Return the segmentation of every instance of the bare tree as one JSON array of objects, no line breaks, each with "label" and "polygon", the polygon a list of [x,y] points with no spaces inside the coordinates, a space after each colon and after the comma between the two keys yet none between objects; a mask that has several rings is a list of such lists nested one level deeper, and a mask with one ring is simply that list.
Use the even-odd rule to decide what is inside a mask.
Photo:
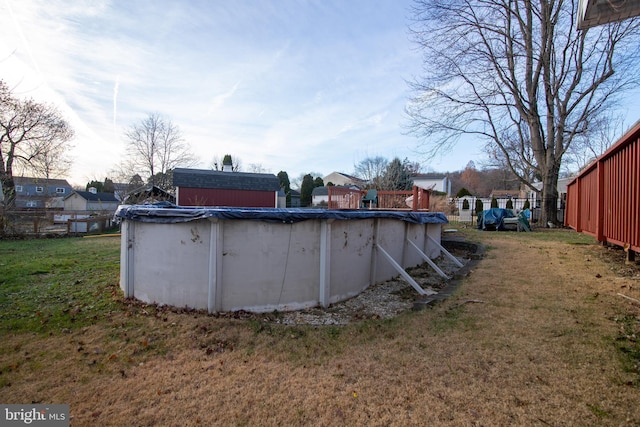
[{"label": "bare tree", "polygon": [[233,156],[229,154],[227,154],[222,157],[222,159],[218,156],[214,156],[209,166],[211,170],[220,171],[224,170],[224,166],[229,164],[230,161],[231,169],[234,172],[239,172],[242,168],[242,164],[241,160],[237,157]]},{"label": "bare tree", "polygon": [[578,0],[565,0],[532,2],[528,0],[414,0],[412,35],[424,55],[423,76],[409,84],[415,93],[406,110],[411,118],[410,131],[428,143],[424,146],[430,154],[451,148],[463,135],[476,137],[490,145],[502,156],[506,164],[524,183],[532,188],[530,176],[524,176],[522,170],[531,170],[542,179],[542,222],[556,222],[557,182],[563,156],[577,137],[587,131],[590,123],[612,105],[621,91],[637,85],[637,41],[640,28],[637,18],[579,32],[576,28],[576,15]]},{"label": "bare tree", "polygon": [[568,149],[566,155],[566,161],[564,165],[567,174],[583,169],[601,155],[618,139],[624,134],[624,121],[622,116],[610,114],[600,116],[592,122],[587,132],[581,135]]},{"label": "bare tree", "polygon": [[68,167],[69,162],[65,155],[69,147],[69,142],[73,137],[74,133],[69,124],[65,121],[56,108],[51,105],[38,103],[31,99],[22,100],[14,97],[6,84],[0,80],[0,179],[6,208],[13,207],[15,200],[15,193],[14,172],[18,170],[34,174],[39,177],[48,178],[59,173]]},{"label": "bare tree", "polygon": [[270,173],[271,171],[267,168],[266,168],[260,163],[250,163],[247,168],[247,172],[256,173]]},{"label": "bare tree", "polygon": [[145,119],[131,126],[125,134],[129,144],[128,148],[129,158],[123,163],[123,167],[131,170],[130,176],[136,173],[146,176],[152,185],[158,185],[163,189],[168,190],[166,182],[154,182],[159,177],[166,177],[168,172],[177,167],[187,167],[195,165],[198,161],[183,138],[179,128],[169,120],[158,114],[154,113],[148,115]]},{"label": "bare tree", "polygon": [[72,161],[68,156],[68,151],[71,146],[70,144],[60,144],[56,146],[52,146],[50,150],[43,152],[41,156],[35,157],[32,162],[29,163],[28,168],[35,177],[43,177],[47,179],[57,177],[65,176],[69,171],[72,165]]},{"label": "bare tree", "polygon": [[291,188],[297,189],[301,189],[306,175],[311,175],[312,179],[314,177],[321,177],[324,175],[321,173],[311,171],[313,172],[305,173],[301,173],[296,177],[292,178],[290,181]]},{"label": "bare tree", "polygon": [[382,180],[389,163],[387,159],[381,156],[377,156],[375,157],[369,157],[362,160],[354,166],[354,175],[362,180],[366,181],[367,185],[373,188],[381,188],[382,184]]}]

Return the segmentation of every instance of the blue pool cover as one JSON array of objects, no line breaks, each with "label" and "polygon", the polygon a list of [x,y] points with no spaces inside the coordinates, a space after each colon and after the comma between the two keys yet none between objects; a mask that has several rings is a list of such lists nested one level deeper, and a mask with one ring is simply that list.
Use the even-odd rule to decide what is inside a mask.
[{"label": "blue pool cover", "polygon": [[214,208],[182,207],[168,203],[162,202],[157,204],[139,205],[128,205],[120,206],[115,214],[116,220],[124,220],[157,223],[179,223],[208,218],[257,220],[278,223],[293,223],[313,219],[330,219],[345,220],[378,218],[395,219],[418,224],[447,224],[448,220],[444,214],[440,212],[369,210],[341,210],[307,209],[246,208],[218,207]]}]

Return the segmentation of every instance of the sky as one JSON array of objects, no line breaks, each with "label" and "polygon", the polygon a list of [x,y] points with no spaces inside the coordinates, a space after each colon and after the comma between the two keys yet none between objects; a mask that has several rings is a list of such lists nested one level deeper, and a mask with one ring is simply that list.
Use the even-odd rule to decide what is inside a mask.
[{"label": "sky", "polygon": [[[230,153],[246,172],[254,164],[273,174],[285,170],[292,181],[307,172],[325,176],[334,171],[352,174],[357,164],[368,157],[401,158],[420,163],[422,172],[449,172],[463,170],[470,160],[481,166],[484,160],[481,143],[464,139],[453,150],[429,159],[419,139],[407,133],[408,120],[404,109],[411,94],[407,83],[421,74],[422,58],[409,36],[411,0],[0,0],[0,76],[17,96],[55,104],[76,131],[70,154],[74,164],[66,177],[72,185],[83,186],[93,179],[117,178],[112,172],[126,156],[126,130],[151,114],[159,114],[176,125],[200,162],[194,167],[209,168],[213,160]],[[636,122],[640,108],[640,91],[636,91],[622,111],[627,127]]]},{"label": "sky", "polygon": [[274,174],[284,169],[291,179],[309,171],[325,175],[335,171],[353,174],[355,164],[368,157],[404,158],[421,163],[423,171],[445,172],[463,169],[470,160],[479,161],[480,147],[466,145],[433,160],[420,153],[420,141],[406,132],[407,119],[404,109],[410,94],[407,82],[420,73],[421,57],[407,34],[411,0],[275,0],[193,1],[145,0],[110,1],[90,0],[0,0],[0,76],[18,96],[55,104],[76,131],[70,154],[74,163],[67,179],[73,185],[83,185],[94,179],[102,181],[126,155],[125,130],[154,112],[176,124],[199,161],[198,168],[209,168],[212,160],[230,153],[246,171],[253,163]]}]

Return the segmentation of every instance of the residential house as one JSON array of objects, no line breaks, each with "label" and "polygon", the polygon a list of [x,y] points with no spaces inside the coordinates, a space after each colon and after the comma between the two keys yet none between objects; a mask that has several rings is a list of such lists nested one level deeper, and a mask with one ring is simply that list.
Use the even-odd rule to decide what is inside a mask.
[{"label": "residential house", "polygon": [[16,196],[15,203],[15,207],[19,209],[63,209],[63,198],[73,192],[71,185],[65,179],[52,179],[25,177],[14,177],[15,191]]},{"label": "residential house", "polygon": [[280,184],[276,175],[272,174],[235,172],[231,171],[219,171],[195,169],[177,168],[173,170],[173,182],[176,189],[176,201],[179,206],[219,206],[242,207],[268,207],[273,208],[278,207],[278,193],[280,189]]},{"label": "residential house", "polygon": [[[576,177],[570,177],[566,178],[559,178],[557,183],[558,201],[557,200],[559,210],[564,209],[566,202],[567,194],[567,190],[568,184]],[[539,193],[531,192],[532,206],[537,207],[541,207],[541,201],[538,196]],[[541,191],[543,186],[543,182],[535,182],[531,185]]]},{"label": "residential house", "polygon": [[300,201],[301,195],[300,191],[292,189],[290,191],[290,207],[295,208],[299,208],[300,206]]},{"label": "residential house", "polygon": [[65,212],[84,212],[89,211],[99,213],[110,213],[115,212],[120,202],[118,200],[112,193],[96,192],[94,188],[90,188],[90,191],[76,191],[64,198],[64,208]]},{"label": "residential house", "polygon": [[511,200],[518,199],[525,199],[528,197],[528,193],[524,190],[494,190],[489,194],[489,199],[494,198],[499,201],[505,199],[503,200],[513,199]]},{"label": "residential house", "polygon": [[426,173],[424,174],[413,174],[412,179],[413,185],[417,186],[421,188],[432,190],[445,193],[451,198],[451,181],[448,176],[448,175],[440,173]]},{"label": "residential house", "polygon": [[334,172],[324,177],[323,181],[326,186],[329,182],[337,186],[355,186],[362,190],[365,187],[367,183],[366,181],[354,176],[339,172]]},{"label": "residential house", "polygon": [[328,186],[323,186],[321,187],[317,187],[313,188],[312,193],[312,202],[311,204],[313,207],[328,206]]}]

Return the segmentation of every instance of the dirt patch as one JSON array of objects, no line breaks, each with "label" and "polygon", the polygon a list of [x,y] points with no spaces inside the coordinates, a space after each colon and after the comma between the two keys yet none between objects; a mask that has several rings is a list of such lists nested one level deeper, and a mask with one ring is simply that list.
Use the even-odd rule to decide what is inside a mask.
[{"label": "dirt patch", "polygon": [[640,396],[637,385],[638,371],[622,359],[619,345],[621,319],[634,314],[635,303],[617,294],[640,299],[640,285],[636,275],[620,275],[602,247],[594,244],[568,244],[573,235],[561,233],[493,233],[465,230],[466,239],[482,242],[487,248],[486,255],[464,278],[448,299],[421,311],[406,310],[392,318],[355,320],[344,326],[287,326],[255,319],[220,318],[187,311],[180,313],[133,305],[92,326],[50,336],[19,334],[4,337],[0,353],[0,401],[7,403],[67,403],[71,405],[72,425],[368,425],[377,426],[400,425],[640,425]]},{"label": "dirt patch", "polygon": [[449,278],[442,278],[429,264],[425,263],[406,270],[411,276],[422,288],[431,294],[426,297],[421,297],[413,287],[399,276],[394,279],[371,286],[356,296],[340,303],[333,304],[326,308],[319,307],[292,312],[261,315],[255,317],[264,320],[286,325],[345,325],[352,322],[368,319],[387,319],[392,318],[407,310],[422,308],[427,305],[445,298],[450,295],[463,277],[482,255],[483,249],[480,245],[460,240],[443,240],[443,245],[450,254],[463,264],[462,268],[451,259],[443,254],[431,261]]}]

